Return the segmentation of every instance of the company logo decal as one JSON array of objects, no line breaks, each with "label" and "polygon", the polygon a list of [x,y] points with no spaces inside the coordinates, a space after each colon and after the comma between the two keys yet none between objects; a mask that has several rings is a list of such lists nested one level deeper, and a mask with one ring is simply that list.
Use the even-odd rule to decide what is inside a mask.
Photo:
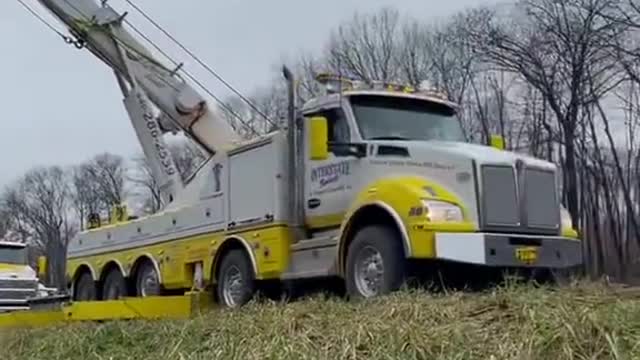
[{"label": "company logo decal", "polygon": [[311,181],[314,183],[319,183],[320,187],[323,187],[336,182],[343,176],[349,175],[351,170],[350,167],[350,162],[346,161],[337,163],[326,165],[315,168],[311,170]]}]

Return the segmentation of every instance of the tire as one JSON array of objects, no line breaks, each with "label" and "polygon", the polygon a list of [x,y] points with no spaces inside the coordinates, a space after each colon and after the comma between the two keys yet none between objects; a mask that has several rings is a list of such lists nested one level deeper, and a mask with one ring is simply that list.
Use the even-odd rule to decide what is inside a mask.
[{"label": "tire", "polygon": [[[364,227],[358,231],[348,248],[346,263],[346,292],[348,297],[352,299],[367,298],[388,294],[399,289],[405,281],[406,271],[406,261],[400,237],[392,229],[383,226],[374,225]],[[377,284],[371,284],[366,282],[364,271],[357,269],[374,259],[378,268],[378,277]]]},{"label": "tire", "polygon": [[116,270],[111,270],[108,274],[104,281],[102,295],[103,300],[114,300],[119,299],[127,295],[126,284],[123,276],[120,271]]},{"label": "tire", "polygon": [[159,281],[159,277],[155,268],[150,261],[144,261],[136,272],[136,277],[135,288],[136,296],[140,297],[157,296],[161,294],[161,285]]},{"label": "tire", "polygon": [[222,260],[216,277],[217,282],[216,287],[216,297],[219,303],[225,307],[232,308],[241,307],[253,299],[256,289],[255,277],[252,266],[248,257],[243,250],[234,249],[227,253]]},{"label": "tire", "polygon": [[92,301],[96,299],[96,288],[95,283],[92,277],[89,272],[83,272],[78,278],[75,282],[74,287],[73,295],[74,295],[73,299],[76,301]]}]

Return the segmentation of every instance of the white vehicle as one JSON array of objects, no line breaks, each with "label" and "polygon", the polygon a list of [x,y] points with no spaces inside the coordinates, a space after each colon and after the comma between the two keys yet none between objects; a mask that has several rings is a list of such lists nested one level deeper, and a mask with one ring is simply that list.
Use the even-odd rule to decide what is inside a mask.
[{"label": "white vehicle", "polygon": [[51,289],[46,287],[39,281],[37,273],[28,263],[27,250],[27,246],[23,243],[0,241],[0,312],[11,310],[30,309],[29,303],[34,299],[45,297],[55,294],[55,289]]},{"label": "white vehicle", "polygon": [[[81,232],[69,245],[67,269],[71,291],[75,300],[106,300],[129,296],[151,296],[210,287],[222,305],[237,306],[248,302],[260,285],[285,280],[336,276],[344,280],[349,296],[370,297],[396,290],[404,282],[407,259],[464,263],[483,266],[559,269],[581,265],[581,244],[565,209],[560,204],[556,165],[532,157],[465,142],[456,116],[457,106],[435,91],[377,83],[367,84],[324,76],[319,77],[328,93],[298,106],[293,75],[285,68],[284,74],[289,84],[290,114],[286,128],[244,143],[209,108],[204,99],[178,76],[179,69],[167,69],[136,41],[123,26],[123,17],[106,4],[87,0],[39,0],[68,26],[81,44],[112,68],[123,92],[125,106],[167,201],[165,209],[154,215],[131,220],[123,210],[118,222]],[[192,178],[182,182],[160,136],[163,131],[182,131],[199,144],[210,157]]]}]

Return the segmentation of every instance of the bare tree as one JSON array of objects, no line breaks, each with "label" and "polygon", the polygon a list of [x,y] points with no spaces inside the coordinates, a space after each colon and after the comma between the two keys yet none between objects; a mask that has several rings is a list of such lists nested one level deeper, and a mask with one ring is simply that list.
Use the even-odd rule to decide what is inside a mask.
[{"label": "bare tree", "polygon": [[206,158],[205,154],[192,142],[188,140],[184,140],[171,144],[169,147],[171,154],[183,180],[187,179],[199,166]]},{"label": "bare tree", "polygon": [[140,155],[133,158],[134,167],[132,173],[127,176],[127,180],[133,185],[134,189],[133,193],[142,200],[142,211],[147,214],[151,214],[155,213],[161,209],[163,204],[158,181],[154,178],[152,168],[147,158],[143,155]]},{"label": "bare tree", "polygon": [[107,153],[97,155],[87,163],[88,167],[88,174],[93,182],[97,185],[100,200],[103,202],[105,207],[115,204],[121,204],[125,197],[125,173],[124,160],[121,156]]},{"label": "bare tree", "polygon": [[401,41],[399,47],[398,65],[401,72],[400,77],[409,84],[415,87],[420,86],[422,81],[431,79],[434,69],[434,59],[432,55],[439,50],[447,51],[441,48],[434,49],[433,33],[437,31],[416,20],[409,20],[402,25]]},{"label": "bare tree", "polygon": [[5,207],[0,207],[0,240],[4,239],[7,234],[10,230],[10,217],[8,209],[4,208]]},{"label": "bare tree", "polygon": [[473,9],[461,13],[453,17],[441,27],[434,29],[428,39],[427,54],[433,63],[431,79],[435,81],[437,87],[442,88],[447,94],[450,100],[458,103],[462,102],[473,78],[478,71],[482,71],[482,63],[476,53],[473,41],[466,29],[475,24],[484,21],[489,14],[480,10]]},{"label": "bare tree", "polygon": [[[154,178],[150,163],[144,155],[138,155],[133,157],[133,166],[127,174],[126,179],[132,187],[131,195],[141,201],[142,212],[149,214],[155,213],[161,209],[164,205],[162,199],[158,181]],[[169,149],[180,174],[183,180],[187,180],[200,166],[206,159],[204,152],[199,149],[195,144],[187,139],[169,144]]]},{"label": "bare tree", "polygon": [[48,257],[48,265],[46,282],[60,288],[65,288],[65,269],[66,251],[69,242],[76,230],[69,218],[70,192],[67,174],[59,167],[55,166],[47,168],[37,168],[30,171],[14,185],[8,188],[4,195],[4,207],[9,210],[9,215],[22,232],[29,235],[35,246]]},{"label": "bare tree", "polygon": [[[269,132],[270,126],[271,125],[265,117],[264,111],[256,110],[242,99],[235,96],[225,100],[225,105],[221,110],[221,114],[229,123],[240,137],[244,139],[250,139]],[[248,98],[252,105],[256,103],[255,96]]]},{"label": "bare tree", "polygon": [[124,202],[125,198],[125,171],[124,161],[121,156],[108,153],[103,153],[97,155],[75,167],[72,172],[71,180],[72,198],[73,207],[80,219],[80,228],[84,230],[86,217],[90,213],[105,213],[110,217],[110,210],[114,205],[118,205]]},{"label": "bare tree", "polygon": [[86,221],[89,214],[94,213],[98,213],[101,206],[99,195],[98,184],[92,181],[91,173],[88,164],[81,164],[72,168],[71,173],[70,185],[72,190],[71,195],[71,200],[72,206],[78,216],[80,231],[84,230],[86,226]]},{"label": "bare tree", "polygon": [[[622,30],[610,22],[604,22],[598,14],[616,0],[568,0],[564,1],[546,0],[520,0],[516,7],[512,22],[494,18],[471,30],[471,35],[474,39],[480,52],[488,59],[504,69],[518,74],[541,93],[556,118],[562,138],[566,201],[573,220],[576,224],[580,215],[576,161],[576,136],[582,108],[600,97],[616,85],[615,67],[606,47],[621,35]],[[587,90],[589,76],[593,86]]]},{"label": "bare tree", "polygon": [[399,75],[398,58],[398,44],[401,33],[400,14],[393,8],[383,8],[374,14],[364,14],[356,13],[350,20],[339,25],[336,31],[332,31],[326,52],[326,63],[333,72],[366,81],[378,80],[383,81],[392,81],[397,79]]},{"label": "bare tree", "polygon": [[[317,74],[328,71],[330,70],[325,62],[322,58],[317,58],[312,55],[303,53],[295,63],[289,67],[294,71],[299,82],[298,91],[298,95],[302,103],[303,103],[311,98],[322,94],[322,89],[320,85],[316,80]],[[286,92],[283,88],[282,92],[282,96],[286,96]],[[281,78],[278,78],[277,82],[282,82]],[[281,76],[279,71],[277,75]]]}]

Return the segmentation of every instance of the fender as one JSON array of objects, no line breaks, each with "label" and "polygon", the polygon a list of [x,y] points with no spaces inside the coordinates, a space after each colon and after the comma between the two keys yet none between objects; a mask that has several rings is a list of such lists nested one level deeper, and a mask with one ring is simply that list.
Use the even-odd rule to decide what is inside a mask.
[{"label": "fender", "polygon": [[102,276],[104,271],[107,266],[108,265],[112,263],[116,264],[124,278],[128,276],[128,273],[126,272],[124,267],[123,267],[121,262],[117,259],[114,258],[112,259],[107,260],[105,264],[100,270],[101,278]]},{"label": "fender", "polygon": [[219,246],[216,246],[216,249],[214,258],[209,269],[212,278],[211,281],[215,281],[214,272],[216,265],[219,261],[220,253],[219,249],[225,246],[225,244],[229,241],[235,240],[240,242],[248,255],[249,256],[254,275],[254,276],[258,277],[258,272],[257,261],[254,253],[251,246],[243,237],[236,235],[232,235],[225,238]]},{"label": "fender", "polygon": [[449,223],[445,224],[429,223],[424,217],[416,216],[411,216],[411,208],[422,206],[421,200],[427,199],[445,201],[461,207],[465,221],[468,217],[468,211],[462,203],[459,197],[441,185],[422,176],[401,176],[378,179],[369,184],[358,194],[346,213],[344,221],[340,228],[339,259],[339,272],[343,273],[346,250],[350,239],[350,227],[358,215],[360,210],[368,206],[376,206],[389,214],[396,224],[401,235],[406,257],[411,257],[414,252],[411,239],[411,229],[413,225],[420,224],[426,229],[436,230],[440,227],[449,228],[453,226],[471,230],[476,227],[469,223]]},{"label": "fender", "polygon": [[411,254],[411,247],[409,238],[404,221],[392,207],[385,202],[380,200],[375,200],[373,201],[366,201],[358,204],[353,212],[349,212],[347,219],[343,224],[340,230],[340,251],[346,251],[343,245],[347,241],[346,237],[349,229],[355,219],[361,210],[370,206],[374,206],[379,208],[384,211],[393,219],[401,234],[405,256],[410,258]]},{"label": "fender", "polygon": [[[76,281],[78,278],[79,274],[78,270],[81,268],[86,266],[88,269],[92,279],[95,282],[99,280],[96,276],[96,272],[90,264],[86,262],[82,262],[76,265],[73,269],[71,280],[67,282],[68,289],[72,295],[75,294]],[[69,279],[68,276],[67,279]]]},{"label": "fender", "polygon": [[74,283],[78,276],[78,269],[84,266],[86,266],[89,270],[89,272],[91,276],[94,281],[98,281],[99,280],[96,275],[96,273],[92,266],[87,262],[82,262],[78,264],[73,268],[72,277],[72,283]]},{"label": "fender", "polygon": [[161,284],[163,283],[162,276],[162,274],[159,268],[159,266],[157,262],[153,256],[149,253],[144,253],[136,259],[133,264],[136,264],[144,258],[145,258],[151,262],[156,272],[158,279],[158,283]]}]

